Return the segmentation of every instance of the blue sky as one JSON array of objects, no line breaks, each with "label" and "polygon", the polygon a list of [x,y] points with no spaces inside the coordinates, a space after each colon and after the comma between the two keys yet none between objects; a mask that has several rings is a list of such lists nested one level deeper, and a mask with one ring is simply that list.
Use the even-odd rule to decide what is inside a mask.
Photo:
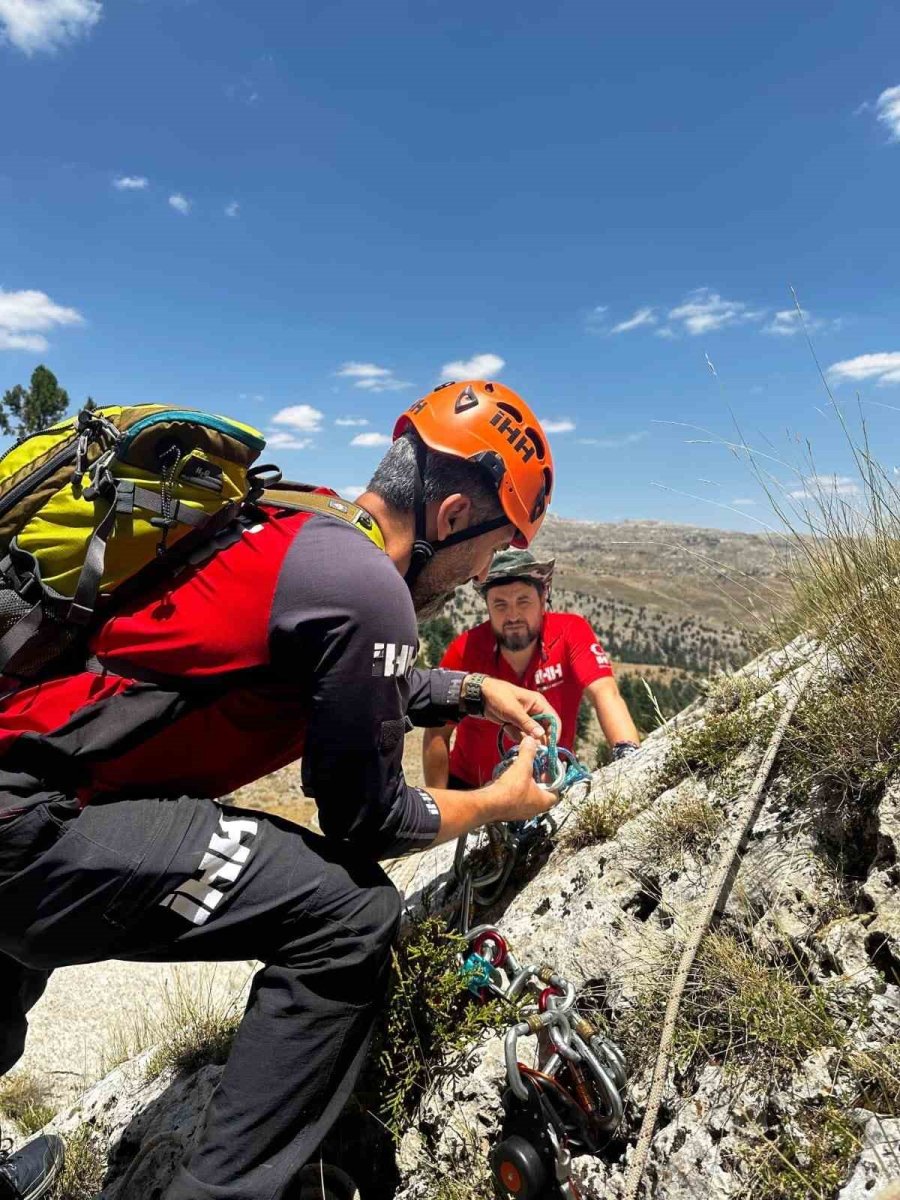
[{"label": "blue sky", "polygon": [[[818,356],[842,403],[861,395],[875,449],[894,466],[900,403],[900,291],[897,287],[900,154],[900,9],[890,3],[773,4],[551,2],[488,6],[463,0],[326,0],[0,0],[0,112],[0,387],[26,380],[36,362],[47,361],[75,399],[90,393],[100,402],[178,402],[241,416],[269,432],[287,474],[347,489],[365,484],[396,413],[451,372],[493,374],[521,392],[550,424],[559,482],[555,508],[559,515],[593,519],[658,518],[750,529],[767,514],[746,465],[687,426],[732,438],[736,421],[749,442],[788,456],[812,439],[818,471],[846,495],[856,486],[850,460],[791,304],[795,286]],[[775,466],[788,491],[805,486]]]}]

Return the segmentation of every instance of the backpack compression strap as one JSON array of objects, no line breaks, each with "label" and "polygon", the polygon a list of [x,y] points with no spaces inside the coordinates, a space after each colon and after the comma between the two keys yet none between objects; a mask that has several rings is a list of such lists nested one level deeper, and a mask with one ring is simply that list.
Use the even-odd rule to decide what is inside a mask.
[{"label": "backpack compression strap", "polygon": [[325,494],[286,487],[284,490],[277,489],[265,490],[260,498],[261,502],[277,508],[316,513],[340,520],[358,529],[381,550],[385,550],[384,536],[378,525],[366,510],[347,500]]}]

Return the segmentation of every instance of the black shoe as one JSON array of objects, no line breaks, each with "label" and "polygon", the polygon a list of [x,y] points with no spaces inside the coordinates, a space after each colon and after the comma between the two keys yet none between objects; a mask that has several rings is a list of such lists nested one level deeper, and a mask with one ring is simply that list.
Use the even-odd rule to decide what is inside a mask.
[{"label": "black shoe", "polygon": [[36,1200],[47,1195],[62,1171],[66,1147],[61,1137],[54,1135],[44,1135],[34,1139],[13,1155],[0,1149],[0,1200]]}]

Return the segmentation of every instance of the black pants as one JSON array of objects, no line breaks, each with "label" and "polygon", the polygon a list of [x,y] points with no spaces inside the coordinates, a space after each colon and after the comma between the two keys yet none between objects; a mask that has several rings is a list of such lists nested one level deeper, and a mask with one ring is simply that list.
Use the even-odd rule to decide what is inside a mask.
[{"label": "black pants", "polygon": [[385,986],[390,947],[399,920],[399,896],[379,866],[279,818],[196,799],[119,801],[90,806],[81,812],[62,797],[50,797],[12,817],[0,815],[0,1074],[9,1070],[23,1053],[28,1010],[41,995],[52,968],[113,958],[136,961],[261,960],[265,965],[255,976],[246,1010],[221,1081],[210,1102],[200,1138],[166,1194],[166,1200],[279,1200],[346,1104],[361,1066]]}]

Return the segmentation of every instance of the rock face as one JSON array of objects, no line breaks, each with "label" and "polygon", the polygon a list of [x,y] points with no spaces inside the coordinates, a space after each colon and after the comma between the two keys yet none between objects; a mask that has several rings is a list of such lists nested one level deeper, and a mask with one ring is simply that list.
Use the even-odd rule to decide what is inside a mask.
[{"label": "rock face", "polygon": [[[808,805],[776,778],[765,799],[721,920],[721,935],[699,968],[694,1034],[679,1046],[642,1186],[642,1196],[663,1200],[840,1196],[840,1200],[868,1200],[900,1173],[900,1099],[890,1086],[900,1041],[900,781],[888,783],[863,832],[875,847],[858,880],[841,879],[823,849],[821,822],[811,794]],[[686,777],[663,789],[662,771],[683,731],[702,727],[708,711],[694,705],[677,724],[648,737],[640,754],[598,772],[559,804],[560,834],[547,860],[532,878],[512,884],[484,919],[497,923],[521,960],[550,963],[592,995],[615,1036],[623,1033],[631,1058],[626,1128],[603,1155],[575,1160],[574,1172],[585,1197],[620,1198],[635,1132],[647,1094],[658,1037],[659,996],[665,997],[679,939],[693,919],[732,816],[751,780],[763,748],[751,746],[735,754],[724,773]],[[54,1124],[66,1133],[86,1124],[111,1156],[103,1200],[160,1196],[219,1074],[210,1066],[191,1076],[145,1084],[139,1059],[99,1083],[76,1110]],[[502,1035],[474,1045],[463,1072],[436,1080],[398,1148],[399,1200],[485,1196],[486,1156],[498,1137],[504,1069]],[[452,848],[442,847],[390,868],[413,914],[427,897],[432,906],[453,895]],[[753,715],[783,696],[793,661],[804,654],[800,644],[750,667],[759,699],[746,710]],[[587,805],[603,803],[629,814],[612,837],[576,848],[571,835]],[[123,1191],[122,1179],[141,1145],[147,1154]],[[727,1013],[732,1039],[723,1050],[721,1013]],[[446,1180],[466,1181],[467,1190],[447,1192]]]}]

